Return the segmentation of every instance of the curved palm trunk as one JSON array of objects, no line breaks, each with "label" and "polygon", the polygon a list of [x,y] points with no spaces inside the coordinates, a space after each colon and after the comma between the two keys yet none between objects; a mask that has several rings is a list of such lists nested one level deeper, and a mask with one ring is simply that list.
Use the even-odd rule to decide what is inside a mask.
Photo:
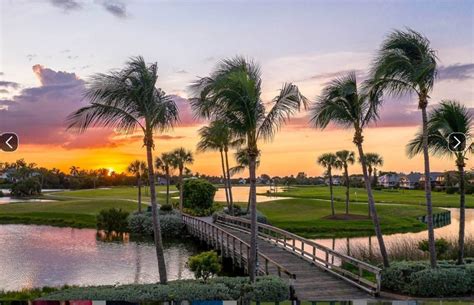
[{"label": "curved palm trunk", "polygon": [[385,267],[389,267],[389,262],[387,253],[386,249],[381,230],[380,224],[376,210],[371,186],[371,182],[368,174],[366,162],[365,158],[363,158],[364,155],[362,145],[361,143],[356,143],[359,153],[361,161],[362,169],[364,177],[368,198],[369,210],[374,226],[376,236],[378,241],[381,254],[383,259],[383,263]]},{"label": "curved palm trunk", "polygon": [[424,106],[420,107],[422,112],[423,148],[424,165],[425,185],[425,191],[427,214],[428,234],[428,238],[430,258],[430,264],[433,269],[437,266],[436,256],[435,241],[434,231],[433,216],[432,208],[431,187],[429,156],[428,145],[427,117],[426,104],[425,100]]},{"label": "curved palm trunk", "polygon": [[459,183],[460,199],[460,215],[459,232],[458,251],[457,264],[464,264],[464,250],[465,228],[465,179],[464,164],[459,164],[458,168],[460,179]]},{"label": "curved palm trunk", "polygon": [[179,207],[181,214],[183,211],[183,202],[184,200],[183,195],[184,191],[183,178],[183,168],[181,167],[179,168],[179,172],[180,190]]},{"label": "curved palm trunk", "polygon": [[232,190],[230,173],[228,157],[228,150],[226,147],[225,152],[226,171],[227,173],[227,183],[229,198],[230,207],[230,211],[231,215],[234,215],[233,198]]},{"label": "curved palm trunk", "polygon": [[154,179],[153,163],[152,148],[152,144],[148,142],[146,146],[147,154],[148,169],[150,188],[150,198],[152,209],[152,215],[154,235],[154,239],[158,264],[158,268],[160,279],[160,284],[167,284],[167,276],[162,239],[161,233],[160,222],[158,216],[158,212],[156,198],[156,193]]},{"label": "curved palm trunk", "polygon": [[258,264],[257,255],[257,239],[258,227],[256,205],[256,160],[257,154],[249,154],[249,165],[250,187],[250,208],[251,228],[250,251],[249,264],[248,268],[251,282],[255,281],[257,273],[257,262]]},{"label": "curved palm trunk", "polygon": [[224,186],[225,193],[227,206],[230,213],[230,206],[229,195],[227,185],[226,171],[225,169],[223,152],[224,151],[220,150],[221,163],[222,169],[223,178]]},{"label": "curved palm trunk", "polygon": [[170,177],[169,168],[167,168],[166,171],[166,179],[167,177],[166,186],[166,204],[169,205],[170,195]]},{"label": "curved palm trunk", "polygon": [[332,216],[336,215],[335,214],[334,202],[333,193],[333,180],[331,171],[331,167],[329,167],[328,170],[329,180],[330,196],[330,200]]},{"label": "curved palm trunk", "polygon": [[348,169],[347,165],[344,165],[345,178],[346,182],[346,209],[345,213],[348,214],[349,214],[349,190],[350,186],[349,179]]},{"label": "curved palm trunk", "polygon": [[139,177],[137,180],[138,196],[138,212],[140,213],[142,212],[141,197],[142,199],[141,188],[141,180]]}]

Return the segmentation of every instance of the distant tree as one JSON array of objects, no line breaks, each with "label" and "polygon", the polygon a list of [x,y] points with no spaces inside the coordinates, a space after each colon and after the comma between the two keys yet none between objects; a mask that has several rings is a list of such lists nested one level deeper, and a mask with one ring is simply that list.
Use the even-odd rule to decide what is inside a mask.
[{"label": "distant tree", "polygon": [[331,153],[325,153],[318,157],[317,163],[322,166],[326,169],[326,173],[328,177],[329,181],[330,197],[331,211],[333,217],[335,214],[334,200],[333,191],[333,179],[332,170],[333,168],[337,168],[337,157],[335,154]]},{"label": "distant tree", "polygon": [[155,167],[160,170],[165,174],[166,180],[166,204],[168,205],[170,204],[169,199],[170,201],[170,183],[171,175],[170,177],[172,167],[173,165],[173,156],[171,152],[169,153],[162,153],[161,157],[157,157],[155,161]]},{"label": "distant tree", "polygon": [[338,164],[336,164],[338,168],[342,168],[344,171],[344,179],[346,186],[346,208],[345,213],[349,215],[349,194],[350,184],[349,177],[348,166],[354,164],[355,160],[354,152],[346,150],[336,151],[337,163]]},{"label": "distant tree", "polygon": [[127,171],[132,174],[136,177],[138,193],[138,212],[141,213],[142,211],[142,207],[141,209],[142,204],[142,200],[141,187],[142,177],[147,170],[146,162],[138,160],[136,160],[129,164],[128,168],[127,166]]},{"label": "distant tree", "polygon": [[183,176],[186,165],[191,164],[195,161],[194,160],[192,152],[182,147],[175,149],[172,153],[172,166],[179,171],[179,193],[180,191],[179,206],[180,212],[184,211],[183,210],[183,200],[184,202],[183,189],[184,185]]},{"label": "distant tree", "polygon": [[[383,166],[384,162],[383,157],[376,153],[366,153],[365,156],[365,160],[367,165],[369,178],[373,186],[377,184],[377,167],[379,166]],[[361,162],[360,158],[359,157],[359,162]],[[372,176],[372,173],[374,173],[374,176]]]}]

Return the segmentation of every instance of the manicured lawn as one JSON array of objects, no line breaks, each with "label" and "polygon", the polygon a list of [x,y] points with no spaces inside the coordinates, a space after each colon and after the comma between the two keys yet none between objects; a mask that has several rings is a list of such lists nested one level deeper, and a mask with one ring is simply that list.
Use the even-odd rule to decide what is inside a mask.
[{"label": "manicured lawn", "polygon": [[[384,189],[382,190],[374,190],[374,197],[376,202],[391,203],[399,203],[406,204],[423,205],[425,201],[425,195],[423,190],[396,190]],[[295,186],[286,191],[277,194],[278,196],[289,197],[302,198],[325,199],[330,200],[329,187],[323,186]],[[433,205],[440,207],[459,207],[459,194],[454,194],[450,195],[443,192],[434,192],[432,194]],[[365,189],[359,188],[350,188],[350,201],[367,202],[367,195]],[[341,186],[336,186],[334,189],[334,196],[336,201],[345,201],[345,188]],[[474,209],[474,195],[466,195],[466,206]]]},{"label": "manicured lawn", "polygon": [[[329,202],[320,200],[304,199],[285,199],[268,202],[258,203],[258,209],[265,214],[273,225],[308,238],[325,237],[337,237],[374,235],[373,225],[370,219],[354,220],[339,220],[323,219],[331,213]],[[419,221],[416,217],[425,215],[425,208],[411,205],[378,205],[377,208],[382,226],[382,231],[386,234],[400,232],[414,232],[426,229],[426,225]],[[368,213],[366,204],[355,203],[350,205],[350,214],[365,215]],[[336,213],[344,213],[344,203],[336,202]],[[435,213],[441,211],[440,209],[435,209]]]}]

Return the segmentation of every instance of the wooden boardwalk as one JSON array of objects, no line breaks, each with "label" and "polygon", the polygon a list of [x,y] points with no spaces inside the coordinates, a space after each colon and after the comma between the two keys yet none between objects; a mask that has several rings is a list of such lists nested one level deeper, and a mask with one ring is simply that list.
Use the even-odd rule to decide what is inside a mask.
[{"label": "wooden boardwalk", "polygon": [[[293,297],[302,300],[314,301],[319,300],[350,300],[374,298],[380,291],[380,269],[347,256],[283,230],[267,225],[260,224],[258,248],[259,273],[274,275],[289,279],[293,292]],[[240,218],[232,217],[218,217],[214,224],[210,221],[183,215],[184,220],[190,233],[196,237],[204,241],[223,255],[232,259],[234,264],[247,270],[250,237],[249,232],[250,225],[248,221]],[[341,263],[352,265],[351,271],[341,268]],[[368,280],[362,275],[373,274],[374,282]]]}]

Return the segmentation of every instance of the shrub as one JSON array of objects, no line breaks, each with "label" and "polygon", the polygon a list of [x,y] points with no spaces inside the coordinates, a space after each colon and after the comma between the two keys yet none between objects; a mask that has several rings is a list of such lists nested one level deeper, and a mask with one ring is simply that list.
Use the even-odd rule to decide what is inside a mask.
[{"label": "shrub", "polygon": [[173,206],[170,204],[162,204],[160,207],[160,211],[167,212],[171,212],[173,210]]},{"label": "shrub", "polygon": [[246,277],[220,277],[210,279],[204,283],[198,280],[185,280],[171,281],[167,285],[153,284],[136,284],[116,286],[75,287],[52,293],[40,298],[44,300],[75,300],[85,299],[92,300],[96,299],[103,300],[129,301],[133,302],[142,301],[161,301],[202,300],[236,300],[240,298],[247,300],[279,302],[288,299],[289,289],[287,282],[279,278],[273,277],[258,277],[255,284],[251,284]]},{"label": "shrub", "polygon": [[[257,220],[259,223],[268,224],[269,224],[269,222],[267,218],[264,214],[257,210]],[[250,218],[251,216],[250,213],[247,214],[240,216],[246,219],[250,220]]]},{"label": "shrub", "polygon": [[429,266],[428,263],[423,261],[424,262],[395,262],[391,264],[391,266],[382,270],[382,287],[386,289],[391,290],[398,292],[404,293],[408,293],[407,289],[407,285],[412,274],[419,271],[425,270]]},{"label": "shrub", "polygon": [[[438,257],[443,255],[447,252],[449,248],[449,244],[447,240],[443,238],[441,238],[435,240],[435,249]],[[429,244],[428,240],[423,240],[418,243],[418,248],[421,250],[426,252],[429,251]]]},{"label": "shrub", "polygon": [[468,195],[474,194],[474,185],[472,184],[466,184],[465,189],[465,194]]},{"label": "shrub", "polygon": [[467,293],[471,290],[471,280],[466,271],[460,268],[443,268],[433,269],[429,268],[412,274],[409,279],[409,293],[413,295],[428,297],[434,297],[457,296],[463,295]]},{"label": "shrub", "polygon": [[446,187],[446,194],[455,194],[457,192],[458,188],[456,187]]},{"label": "shrub", "polygon": [[4,195],[2,191],[0,191],[0,198],[3,197],[4,197]]},{"label": "shrub", "polygon": [[[172,212],[168,212],[159,215],[161,232],[163,237],[176,237],[180,236],[183,232],[185,226],[180,215]],[[128,217],[128,227],[131,232],[136,234],[147,235],[153,236],[153,224],[152,220],[151,213],[134,213]]]},{"label": "shrub", "polygon": [[16,197],[24,197],[33,196],[41,194],[41,185],[36,178],[28,178],[14,183],[11,187],[11,196]]},{"label": "shrub", "polygon": [[197,179],[189,179],[184,182],[183,193],[183,204],[185,208],[191,209],[197,211],[209,210],[213,204],[215,194],[217,189],[209,182],[207,180]]},{"label": "shrub", "polygon": [[99,230],[103,230],[107,232],[113,232],[111,231],[120,232],[128,232],[128,224],[127,219],[130,213],[117,209],[113,208],[108,210],[101,210],[97,218],[97,227]]},{"label": "shrub", "polygon": [[188,260],[188,266],[190,270],[194,272],[195,277],[199,279],[203,279],[205,282],[209,278],[216,275],[221,269],[221,267],[217,253],[214,251],[206,251],[208,252],[203,252],[197,255],[191,256]]}]

